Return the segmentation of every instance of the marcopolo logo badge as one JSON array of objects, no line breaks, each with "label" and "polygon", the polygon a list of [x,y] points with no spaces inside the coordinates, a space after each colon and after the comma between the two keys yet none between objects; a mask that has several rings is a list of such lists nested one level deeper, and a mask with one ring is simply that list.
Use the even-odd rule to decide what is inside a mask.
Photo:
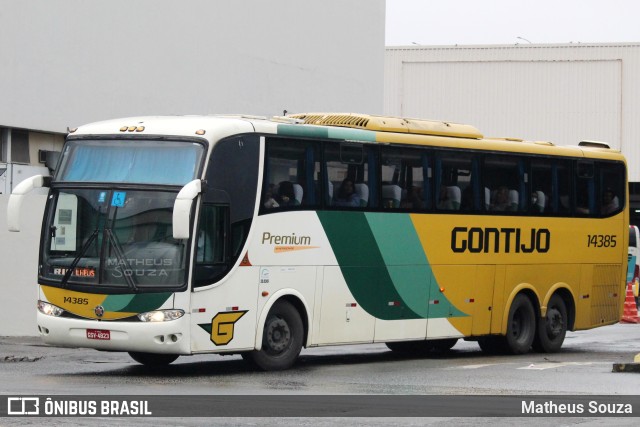
[{"label": "marcopolo logo badge", "polygon": [[7,397],[7,415],[40,415],[40,403],[38,397]]}]

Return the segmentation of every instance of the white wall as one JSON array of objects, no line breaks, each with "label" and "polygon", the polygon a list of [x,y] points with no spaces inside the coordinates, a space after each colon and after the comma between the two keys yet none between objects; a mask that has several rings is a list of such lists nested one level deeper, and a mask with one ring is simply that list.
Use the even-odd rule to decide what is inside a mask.
[{"label": "white wall", "polygon": [[0,125],[64,133],[67,127],[109,118],[161,114],[193,114],[238,113],[268,115],[281,114],[284,109],[294,112],[313,111],[354,111],[378,114],[382,112],[384,47],[384,0],[271,0],[214,1],[210,0],[112,0],[103,2],[78,0],[0,0]]},{"label": "white wall", "polygon": [[7,231],[7,207],[8,195],[0,194],[0,242],[1,246],[0,267],[0,285],[1,289],[0,308],[0,336],[21,336],[38,334],[36,322],[37,281],[38,245],[46,196],[42,195],[27,196],[23,204],[21,220],[22,232],[16,233]]},{"label": "white wall", "polygon": [[569,44],[565,45],[521,45],[402,47],[387,48],[385,63],[385,114],[435,119],[474,125],[487,136],[506,137],[551,141],[559,145],[575,145],[583,139],[609,142],[613,148],[621,149],[628,158],[630,181],[640,181],[640,102],[640,44],[599,44],[589,45]]}]

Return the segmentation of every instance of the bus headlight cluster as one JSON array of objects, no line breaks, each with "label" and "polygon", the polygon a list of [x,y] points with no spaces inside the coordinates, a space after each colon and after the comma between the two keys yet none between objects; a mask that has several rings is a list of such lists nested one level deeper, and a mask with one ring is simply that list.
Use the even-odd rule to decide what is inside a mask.
[{"label": "bus headlight cluster", "polygon": [[38,300],[37,307],[40,312],[46,315],[57,317],[58,317],[63,314],[64,310],[63,309],[52,304],[48,303],[44,301]]},{"label": "bus headlight cluster", "polygon": [[143,322],[159,322],[175,320],[181,318],[184,314],[184,310],[174,309],[169,310],[158,310],[137,314],[138,318]]}]

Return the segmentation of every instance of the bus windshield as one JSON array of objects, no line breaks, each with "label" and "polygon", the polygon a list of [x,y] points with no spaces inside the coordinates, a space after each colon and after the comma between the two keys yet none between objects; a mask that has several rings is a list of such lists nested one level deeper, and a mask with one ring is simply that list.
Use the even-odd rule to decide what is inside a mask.
[{"label": "bus windshield", "polygon": [[172,211],[177,192],[169,191],[144,191],[108,189],[62,189],[52,191],[43,244],[43,264],[41,270],[41,278],[64,287],[70,285],[100,286],[126,288],[131,291],[147,288],[181,287],[185,282],[185,243],[172,238]]},{"label": "bus windshield", "polygon": [[204,148],[201,144],[192,142],[176,141],[126,140],[71,140],[66,145],[63,155],[63,160],[55,181],[64,182],[103,182],[136,183],[168,185],[183,185],[196,178]]}]

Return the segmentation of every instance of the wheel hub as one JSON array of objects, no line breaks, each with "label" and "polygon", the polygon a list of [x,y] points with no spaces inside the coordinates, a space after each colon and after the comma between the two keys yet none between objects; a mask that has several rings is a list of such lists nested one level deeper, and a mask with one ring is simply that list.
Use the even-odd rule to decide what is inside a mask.
[{"label": "wheel hub", "polygon": [[546,326],[547,332],[549,336],[554,337],[560,334],[563,329],[564,325],[563,319],[561,314],[559,310],[555,308],[550,308],[547,313],[547,319]]},{"label": "wheel hub", "polygon": [[290,342],[291,337],[291,333],[287,322],[282,319],[274,319],[269,323],[267,331],[266,340],[270,349],[276,352],[280,352],[287,348]]}]

